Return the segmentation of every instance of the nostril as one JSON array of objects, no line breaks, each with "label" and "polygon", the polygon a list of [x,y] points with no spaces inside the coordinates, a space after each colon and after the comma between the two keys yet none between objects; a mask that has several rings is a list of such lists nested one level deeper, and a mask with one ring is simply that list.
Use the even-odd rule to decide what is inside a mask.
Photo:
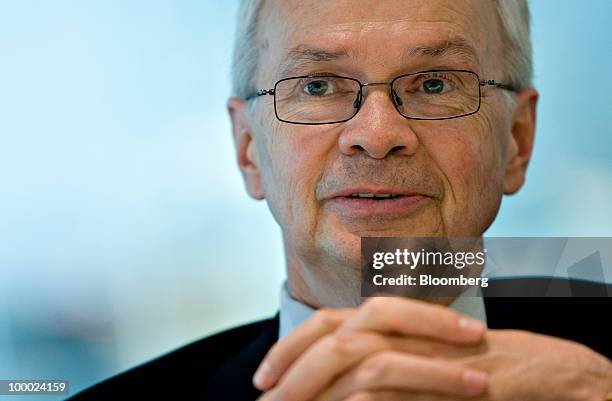
[{"label": "nostril", "polygon": [[402,145],[399,145],[394,147],[388,152],[391,153],[398,152],[406,148],[406,147]]}]

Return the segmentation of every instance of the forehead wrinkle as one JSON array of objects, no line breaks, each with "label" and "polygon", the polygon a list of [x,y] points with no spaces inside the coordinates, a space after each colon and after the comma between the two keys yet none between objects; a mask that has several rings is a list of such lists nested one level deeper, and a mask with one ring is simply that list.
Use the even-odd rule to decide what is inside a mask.
[{"label": "forehead wrinkle", "polygon": [[[327,25],[329,28],[341,32],[366,32],[383,29],[387,30],[396,27],[402,28],[409,25],[428,23],[450,23],[455,22],[450,18],[423,19],[413,18],[381,19],[376,20],[369,16],[367,20],[361,20],[346,22],[335,22]],[[319,27],[317,24],[308,24],[302,28],[307,30]]]},{"label": "forehead wrinkle", "polygon": [[[352,16],[348,21],[333,17],[326,21],[322,18],[314,22],[305,16],[299,20],[282,26],[276,25],[276,30],[269,32],[270,40],[274,40],[279,60],[275,63],[277,67],[268,69],[268,79],[279,79],[320,67],[316,64],[329,64],[335,61],[342,62],[344,58],[358,60],[358,53],[364,56],[371,51],[377,52],[381,46],[370,49],[370,37],[379,37],[384,34],[392,41],[397,41],[393,37],[411,39],[406,41],[407,49],[402,49],[399,43],[395,43],[394,60],[382,60],[378,55],[374,58],[384,64],[391,62],[407,67],[412,62],[419,62],[449,58],[454,67],[464,63],[476,67],[480,66],[480,52],[483,40],[480,30],[474,28],[474,24],[463,24],[469,42],[460,34],[457,23],[466,19],[454,17],[458,14],[464,14],[453,8],[445,6],[439,9],[445,12],[427,13],[417,7],[416,11],[406,16],[390,15],[386,18],[382,15],[362,15]],[[291,7],[291,15],[300,14],[295,7]],[[319,39],[313,42],[314,32]],[[275,13],[280,13],[281,9],[276,9]],[[290,2],[282,3],[288,7]],[[444,64],[443,59],[439,64]],[[285,7],[279,7],[286,11]]]},{"label": "forehead wrinkle", "polygon": [[[446,57],[455,57],[462,61],[472,65],[479,65],[477,52],[466,40],[460,37],[456,37],[442,41],[428,44],[424,44],[413,46],[403,53],[402,62],[407,63],[410,58],[431,58],[438,59]],[[332,51],[319,48],[311,48],[301,45],[289,49],[287,58],[279,67],[279,76],[283,77],[306,66],[320,62],[327,62],[349,57],[353,53],[348,49],[344,47]]]},{"label": "forehead wrinkle", "polygon": [[347,48],[341,47],[336,50],[329,50],[318,48],[312,48],[302,45],[298,45],[288,50],[285,60],[280,64],[278,70],[280,76],[284,76],[300,67],[319,62],[328,62],[348,57],[351,53]]}]

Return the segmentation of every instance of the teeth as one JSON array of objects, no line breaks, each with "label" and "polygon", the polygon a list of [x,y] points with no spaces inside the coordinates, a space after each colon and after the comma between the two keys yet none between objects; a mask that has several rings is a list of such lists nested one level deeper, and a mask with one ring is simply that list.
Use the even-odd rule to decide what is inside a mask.
[{"label": "teeth", "polygon": [[395,198],[400,196],[401,195],[391,194],[381,194],[361,193],[354,193],[356,194],[351,194],[350,197],[355,198],[365,198],[382,199]]}]

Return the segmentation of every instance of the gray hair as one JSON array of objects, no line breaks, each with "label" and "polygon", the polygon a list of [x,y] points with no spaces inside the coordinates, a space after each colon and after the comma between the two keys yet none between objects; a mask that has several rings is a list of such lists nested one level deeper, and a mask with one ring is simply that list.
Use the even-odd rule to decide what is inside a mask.
[{"label": "gray hair", "polygon": [[240,0],[235,38],[235,42],[232,63],[231,80],[232,78],[232,95],[244,99],[253,93],[256,87],[255,80],[258,58],[257,26],[264,0]]},{"label": "gray hair", "polygon": [[[532,51],[530,35],[530,18],[527,0],[495,0],[497,5],[497,11],[505,41],[505,55],[507,68],[505,80],[518,89],[523,89],[531,85],[533,72],[532,59]],[[243,99],[252,94],[256,87],[255,79],[258,61],[258,51],[257,28],[264,0],[241,0],[238,13],[237,26],[232,64],[232,95]]]}]

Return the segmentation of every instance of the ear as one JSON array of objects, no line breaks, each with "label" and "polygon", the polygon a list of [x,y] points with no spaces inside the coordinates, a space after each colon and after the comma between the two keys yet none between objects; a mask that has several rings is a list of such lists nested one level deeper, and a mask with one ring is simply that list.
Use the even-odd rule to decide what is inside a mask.
[{"label": "ear", "polygon": [[517,96],[516,103],[513,114],[511,133],[507,149],[506,159],[507,161],[504,180],[504,193],[508,195],[516,193],[520,189],[524,182],[527,168],[532,152],[534,140],[536,121],[536,106],[538,98],[538,92],[533,88],[530,87],[520,92]]},{"label": "ear", "polygon": [[243,177],[247,191],[252,198],[259,200],[265,199],[264,198],[261,182],[261,175],[259,170],[255,146],[253,140],[252,131],[246,110],[247,105],[244,100],[232,96],[227,102],[227,106],[231,121],[237,161]]}]

